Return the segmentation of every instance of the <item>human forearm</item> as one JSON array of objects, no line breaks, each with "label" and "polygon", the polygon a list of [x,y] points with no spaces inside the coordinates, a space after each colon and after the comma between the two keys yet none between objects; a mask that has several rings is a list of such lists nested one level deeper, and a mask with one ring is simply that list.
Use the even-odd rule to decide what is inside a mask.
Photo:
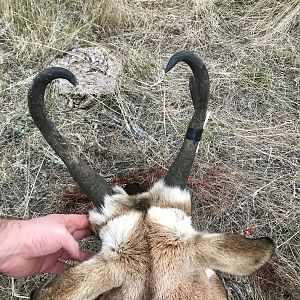
[{"label": "human forearm", "polygon": [[9,265],[16,255],[20,254],[20,248],[25,248],[20,245],[20,241],[17,234],[16,233],[21,226],[22,221],[16,220],[14,220],[0,219],[0,242],[1,240],[0,247],[0,272],[3,273],[7,273],[9,266]]},{"label": "human forearm", "polygon": [[0,272],[6,274],[11,267],[9,266],[14,263],[14,259],[23,253],[25,253],[27,249],[27,245],[24,244],[24,239],[20,236],[20,232],[23,225],[25,221],[19,220],[14,220],[0,219],[0,242],[1,240],[0,247]]},{"label": "human forearm", "polygon": [[13,255],[16,251],[17,250],[13,240],[12,233],[14,233],[16,226],[19,221],[15,220],[0,219],[0,242],[1,240],[0,247],[0,269],[1,271],[1,266],[3,261],[5,261],[7,257]]}]

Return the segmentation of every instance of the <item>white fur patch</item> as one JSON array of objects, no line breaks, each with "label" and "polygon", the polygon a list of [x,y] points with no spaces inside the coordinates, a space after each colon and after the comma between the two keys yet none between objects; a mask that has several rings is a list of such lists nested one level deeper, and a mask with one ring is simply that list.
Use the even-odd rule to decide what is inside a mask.
[{"label": "white fur patch", "polygon": [[129,200],[127,200],[128,196],[126,192],[121,187],[117,186],[115,188],[114,186],[114,191],[117,193],[113,195],[109,195],[105,196],[104,200],[104,204],[102,208],[101,209],[102,214],[106,216],[106,217],[110,217],[114,214],[119,210],[120,210],[124,203],[125,203]]},{"label": "white fur patch", "polygon": [[211,269],[207,268],[206,270],[205,268],[205,273],[208,279],[217,274]]},{"label": "white fur patch", "polygon": [[128,196],[124,189],[122,187],[116,186],[112,189],[117,193],[113,195],[106,195],[104,199],[104,205],[100,208],[100,212],[98,209],[94,209],[89,211],[89,219],[91,223],[101,224],[111,217],[116,213],[118,213],[129,200],[128,201]]},{"label": "white fur patch", "polygon": [[204,232],[204,231],[200,233],[200,237],[204,239],[209,239],[218,238],[223,234],[216,233],[212,233]]},{"label": "white fur patch", "polygon": [[174,208],[167,208],[153,207],[148,210],[148,216],[151,221],[163,226],[167,230],[175,236],[180,239],[189,238],[196,234],[196,232],[193,228],[191,222],[191,217],[187,215],[184,211]]},{"label": "white fur patch", "polygon": [[94,209],[89,211],[89,220],[91,224],[97,224],[99,225],[106,221],[107,218],[96,209]]},{"label": "white fur patch", "polygon": [[102,251],[105,253],[113,251],[114,252],[119,252],[124,244],[126,243],[134,231],[137,224],[142,217],[142,213],[138,212],[130,212],[130,213],[115,218],[109,221],[101,230],[99,235],[102,241]]},{"label": "white fur patch", "polygon": [[163,180],[158,180],[160,181],[156,182],[150,190],[150,194],[154,196],[169,202],[172,203],[178,203],[183,204],[187,203],[188,205],[191,201],[191,197],[190,194],[188,190],[182,190],[181,188],[177,187],[172,187],[166,186]]}]

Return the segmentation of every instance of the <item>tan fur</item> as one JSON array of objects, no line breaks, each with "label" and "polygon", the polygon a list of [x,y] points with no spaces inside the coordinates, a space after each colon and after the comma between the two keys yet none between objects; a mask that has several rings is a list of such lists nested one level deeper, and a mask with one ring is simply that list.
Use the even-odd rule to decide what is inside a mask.
[{"label": "tan fur", "polygon": [[[90,220],[92,227],[96,229],[103,243],[102,250],[90,260],[82,263],[66,272],[51,283],[35,293],[34,300],[52,300],[56,299],[65,300],[91,300],[95,299],[102,300],[173,300],[184,299],[226,300],[227,296],[223,285],[217,276],[211,269],[215,269],[237,275],[246,275],[256,270],[266,263],[274,251],[275,247],[271,239],[267,238],[253,239],[248,239],[236,234],[207,234],[198,232],[193,229],[190,218],[191,212],[190,196],[187,191],[182,192],[165,186],[162,182],[158,182],[150,191],[139,195],[130,196],[119,189],[119,194],[107,197],[102,212],[94,212],[90,214]],[[136,209],[142,201],[150,206],[148,210],[142,212]]]}]

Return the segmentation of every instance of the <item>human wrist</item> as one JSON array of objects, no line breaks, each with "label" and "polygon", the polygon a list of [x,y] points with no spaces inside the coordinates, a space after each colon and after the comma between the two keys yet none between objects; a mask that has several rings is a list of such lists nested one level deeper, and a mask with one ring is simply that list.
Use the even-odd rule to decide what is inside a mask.
[{"label": "human wrist", "polygon": [[26,222],[21,220],[14,220],[0,219],[0,242],[1,240],[0,249],[0,272],[3,273],[9,269],[9,265],[14,259],[17,255],[21,254],[24,249],[20,242],[20,238],[19,233],[22,227],[21,223]]}]

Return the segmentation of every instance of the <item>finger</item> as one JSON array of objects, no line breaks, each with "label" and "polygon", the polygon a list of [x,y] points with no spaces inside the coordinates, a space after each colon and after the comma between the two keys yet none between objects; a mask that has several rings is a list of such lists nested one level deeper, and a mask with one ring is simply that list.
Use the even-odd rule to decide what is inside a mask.
[{"label": "finger", "polygon": [[80,261],[84,261],[89,259],[95,255],[94,253],[89,252],[85,251],[81,251]]},{"label": "finger", "polygon": [[[80,251],[80,255],[79,259],[75,260],[81,262],[86,260],[90,258],[95,255],[93,253],[84,251]],[[68,260],[72,260],[72,258],[68,252],[64,251],[60,257],[61,259]]]},{"label": "finger", "polygon": [[61,248],[70,255],[70,259],[76,260],[79,260],[80,258],[80,251],[78,242],[77,242],[71,234],[71,233],[66,230],[65,230],[63,234],[60,237]]},{"label": "finger", "polygon": [[73,236],[76,241],[77,239],[77,241],[92,235],[92,231],[89,229],[80,229],[82,230],[78,230],[72,233]]},{"label": "finger", "polygon": [[57,261],[54,266],[51,267],[47,269],[46,269],[42,271],[50,274],[58,275],[71,268],[71,266],[63,262],[59,261]]},{"label": "finger", "polygon": [[89,229],[89,221],[87,215],[79,215],[72,214],[68,215],[62,215],[64,220],[64,223],[68,230],[72,233],[78,230],[87,229]]}]

